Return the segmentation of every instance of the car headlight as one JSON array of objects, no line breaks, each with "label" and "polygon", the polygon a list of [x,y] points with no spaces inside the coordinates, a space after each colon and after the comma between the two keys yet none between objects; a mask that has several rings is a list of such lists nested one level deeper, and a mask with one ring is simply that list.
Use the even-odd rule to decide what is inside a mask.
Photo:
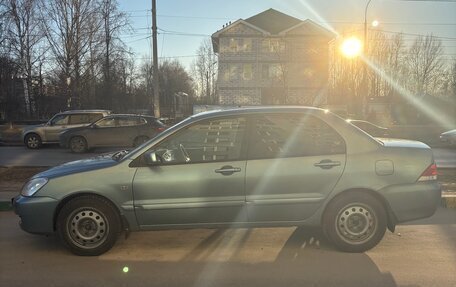
[{"label": "car headlight", "polygon": [[48,179],[46,178],[36,178],[31,180],[22,188],[21,195],[24,196],[31,196],[34,194],[44,186],[48,181]]}]

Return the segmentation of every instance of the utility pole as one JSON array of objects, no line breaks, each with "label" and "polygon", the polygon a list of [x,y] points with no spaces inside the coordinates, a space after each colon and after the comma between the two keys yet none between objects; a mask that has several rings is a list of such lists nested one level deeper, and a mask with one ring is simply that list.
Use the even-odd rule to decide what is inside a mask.
[{"label": "utility pole", "polygon": [[152,32],[153,54],[153,84],[154,102],[153,100],[154,106],[154,116],[157,118],[161,117],[160,116],[160,105],[159,90],[160,92],[159,85],[159,72],[158,68],[157,37],[156,12],[156,0],[152,0]]}]

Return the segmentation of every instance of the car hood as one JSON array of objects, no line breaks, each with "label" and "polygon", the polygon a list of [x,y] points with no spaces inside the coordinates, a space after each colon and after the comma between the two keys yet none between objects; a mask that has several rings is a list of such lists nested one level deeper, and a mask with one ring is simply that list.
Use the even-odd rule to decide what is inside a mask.
[{"label": "car hood", "polygon": [[78,173],[96,170],[110,167],[119,163],[111,158],[114,153],[110,153],[91,158],[69,162],[52,168],[40,173],[32,177],[34,178],[41,177],[45,177],[49,179],[63,176]]},{"label": "car hood", "polygon": [[46,124],[44,123],[42,124],[34,125],[26,126],[23,128],[23,132],[30,131],[28,130],[33,130],[40,127],[44,127]]}]

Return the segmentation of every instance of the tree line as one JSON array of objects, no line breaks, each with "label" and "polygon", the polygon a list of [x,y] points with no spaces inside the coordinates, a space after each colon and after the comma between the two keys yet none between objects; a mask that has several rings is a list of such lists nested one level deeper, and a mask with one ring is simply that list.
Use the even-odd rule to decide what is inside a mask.
[{"label": "tree line", "polygon": [[[44,118],[60,110],[92,108],[110,109],[119,112],[133,112],[150,110],[153,97],[151,63],[146,57],[141,61],[136,61],[137,57],[122,39],[121,35],[133,31],[127,15],[119,9],[117,0],[0,0],[0,108],[1,118],[13,119]],[[160,103],[169,111],[171,104],[171,100],[176,93],[185,93],[190,99],[194,93],[194,82],[181,63],[176,60],[169,60],[160,62]]]},{"label": "tree line", "polygon": [[[440,110],[443,120],[455,122],[456,108],[456,59],[448,58],[441,39],[432,35],[415,35],[411,38],[405,39],[404,34],[400,33],[390,35],[381,31],[372,31],[368,40],[365,59],[358,58],[348,59],[338,52],[337,42],[335,42],[330,54],[329,102],[341,104],[350,102],[348,113],[357,116],[362,115],[367,102],[378,101],[391,104],[392,121],[399,123],[422,123],[428,121],[430,115],[424,115]],[[405,41],[412,40],[411,44]]]}]

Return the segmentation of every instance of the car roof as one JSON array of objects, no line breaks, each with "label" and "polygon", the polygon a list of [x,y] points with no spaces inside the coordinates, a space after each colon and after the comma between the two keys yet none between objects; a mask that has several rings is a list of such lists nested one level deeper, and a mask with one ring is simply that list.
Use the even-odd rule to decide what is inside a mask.
[{"label": "car roof", "polygon": [[304,112],[319,113],[323,112],[326,113],[330,111],[328,110],[314,107],[302,106],[257,106],[253,107],[251,106],[249,107],[237,108],[220,110],[208,111],[197,114],[191,117],[196,118],[201,118],[217,116],[221,116],[238,115],[245,114],[266,113],[270,113],[293,112]]},{"label": "car roof", "polygon": [[155,117],[146,115],[132,114],[111,114],[103,118],[121,117],[143,117],[149,119],[156,119]]},{"label": "car roof", "polygon": [[111,113],[111,111],[110,110],[92,109],[90,110],[70,110],[61,112],[58,114],[64,114],[81,113]]}]

